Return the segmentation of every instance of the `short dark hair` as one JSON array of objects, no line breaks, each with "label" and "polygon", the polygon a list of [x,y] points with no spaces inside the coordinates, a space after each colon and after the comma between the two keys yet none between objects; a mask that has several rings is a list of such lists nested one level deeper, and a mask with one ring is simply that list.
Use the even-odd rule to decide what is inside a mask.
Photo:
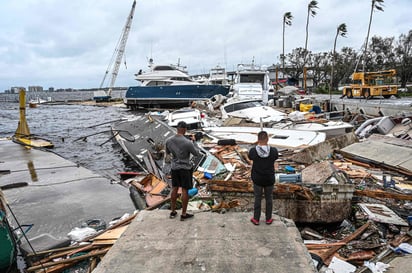
[{"label": "short dark hair", "polygon": [[179,123],[178,121],[177,128],[183,128],[187,129],[187,125],[186,122],[182,121],[180,121]]},{"label": "short dark hair", "polygon": [[258,134],[258,140],[264,140],[268,138],[268,135],[266,131],[260,131]]}]

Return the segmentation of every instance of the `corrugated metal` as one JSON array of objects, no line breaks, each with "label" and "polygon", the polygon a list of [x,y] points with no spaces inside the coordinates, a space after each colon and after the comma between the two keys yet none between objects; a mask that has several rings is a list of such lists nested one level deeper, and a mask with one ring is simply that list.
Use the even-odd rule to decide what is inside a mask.
[{"label": "corrugated metal", "polygon": [[391,143],[391,139],[383,138],[381,139],[367,139],[366,141],[352,144],[340,150],[345,157],[349,157],[360,161],[374,164],[380,166],[395,170],[408,175],[412,175],[412,148],[408,146],[402,146],[397,143]]}]

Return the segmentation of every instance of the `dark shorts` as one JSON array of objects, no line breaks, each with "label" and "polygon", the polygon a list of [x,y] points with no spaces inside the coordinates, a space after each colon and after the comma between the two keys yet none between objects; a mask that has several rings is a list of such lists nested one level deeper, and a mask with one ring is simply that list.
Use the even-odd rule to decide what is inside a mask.
[{"label": "dark shorts", "polygon": [[172,182],[172,186],[175,187],[181,187],[186,189],[190,189],[193,187],[192,180],[192,170],[178,169],[180,170],[171,170]]}]

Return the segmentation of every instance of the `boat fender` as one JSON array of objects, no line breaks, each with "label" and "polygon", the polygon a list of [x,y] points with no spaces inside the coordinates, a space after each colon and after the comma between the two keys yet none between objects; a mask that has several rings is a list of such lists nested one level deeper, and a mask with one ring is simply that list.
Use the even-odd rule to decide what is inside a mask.
[{"label": "boat fender", "polygon": [[211,102],[214,109],[218,108],[223,102],[225,98],[224,96],[220,94],[218,94],[214,95],[211,99]]},{"label": "boat fender", "polygon": [[147,206],[146,207],[146,202],[144,198],[137,189],[133,186],[131,186],[130,188],[129,186],[130,196],[134,205],[136,209],[140,210],[144,210]]},{"label": "boat fender", "polygon": [[237,145],[236,140],[234,139],[220,139],[222,140],[218,140],[217,145]]}]

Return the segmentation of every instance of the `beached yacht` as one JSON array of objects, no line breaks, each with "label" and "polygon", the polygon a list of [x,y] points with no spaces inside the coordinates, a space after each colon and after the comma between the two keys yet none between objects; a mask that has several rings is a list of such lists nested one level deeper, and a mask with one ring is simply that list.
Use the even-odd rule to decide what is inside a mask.
[{"label": "beached yacht", "polygon": [[213,84],[228,85],[228,81],[229,82],[227,74],[225,68],[222,67],[218,65],[217,66],[210,69],[208,81],[209,84]]},{"label": "beached yacht", "polygon": [[228,87],[216,84],[203,84],[192,80],[188,74],[185,67],[178,65],[155,65],[151,58],[149,64],[150,71],[144,72],[140,70],[136,75],[136,80],[140,82],[140,86],[133,86],[129,87],[126,93],[124,103],[130,108],[135,109],[142,107],[180,107],[189,106],[191,102],[195,101],[208,99],[218,94],[227,95],[229,91]]},{"label": "beached yacht", "polygon": [[256,66],[253,61],[252,64],[239,64],[237,67],[234,83],[231,88],[231,97],[239,99],[262,99],[266,104],[269,97],[273,97],[273,87],[270,85],[269,72],[266,67],[262,66]]}]

